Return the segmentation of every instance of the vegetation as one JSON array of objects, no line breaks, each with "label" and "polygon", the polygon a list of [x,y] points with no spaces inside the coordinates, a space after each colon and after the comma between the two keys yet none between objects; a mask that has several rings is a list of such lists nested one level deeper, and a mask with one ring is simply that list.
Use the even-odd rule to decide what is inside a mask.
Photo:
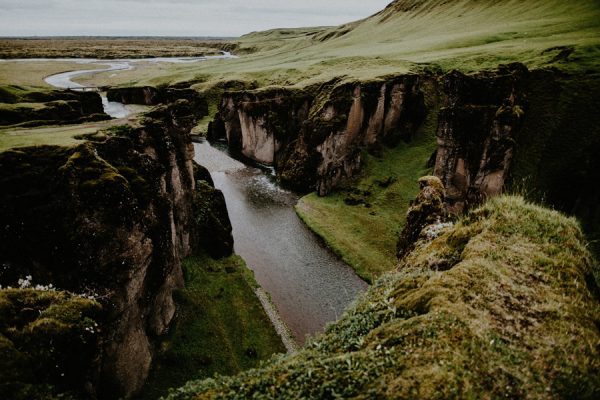
[{"label": "vegetation", "polygon": [[[0,397],[7,399],[21,400],[32,399],[72,399],[84,397],[85,384],[93,378],[94,359],[97,355],[98,327],[97,321],[100,315],[101,307],[96,301],[50,288],[17,288],[0,289]],[[22,286],[29,286],[29,280]]]},{"label": "vegetation", "polygon": [[600,317],[598,282],[599,272],[586,248],[586,243],[577,222],[558,213],[526,202],[520,197],[500,197],[490,201],[442,232],[432,241],[419,243],[397,271],[380,278],[352,309],[311,343],[294,355],[280,358],[234,377],[222,377],[188,383],[167,399],[320,398],[418,398],[437,399],[460,398],[597,398],[600,393],[600,365],[598,321]]},{"label": "vegetation", "polygon": [[395,148],[382,147],[378,154],[364,154],[365,165],[359,177],[326,197],[319,197],[314,193],[302,198],[296,206],[297,213],[311,229],[367,282],[372,282],[385,272],[392,270],[396,265],[396,243],[405,221],[405,214],[410,202],[419,191],[418,178],[432,171],[427,164],[436,148],[435,135],[437,124],[438,98],[429,90],[425,101],[429,112],[424,122],[411,142],[402,142]]},{"label": "vegetation", "polygon": [[185,260],[183,264],[186,284],[184,289],[176,294],[178,309],[174,324],[167,338],[163,341],[156,365],[140,398],[147,399],[154,399],[167,394],[167,389],[180,386],[188,380],[211,377],[216,373],[230,375],[258,366],[260,361],[269,358],[272,354],[285,352],[283,345],[271,324],[254,292],[257,285],[252,274],[240,257],[234,256],[220,260],[216,260],[204,255]]},{"label": "vegetation", "polygon": [[233,45],[222,39],[182,38],[131,38],[91,37],[87,38],[75,37],[48,38],[40,37],[38,38],[6,38],[0,39],[0,58],[6,59],[25,58],[89,58],[108,59],[131,58],[170,57],[194,57],[215,54],[222,50],[230,49]]},{"label": "vegetation", "polygon": [[458,69],[469,72],[495,68],[502,63],[523,62],[530,68],[547,68],[554,67],[571,72],[599,71],[600,47],[600,7],[596,0],[578,0],[566,2],[558,0],[533,0],[528,2],[481,0],[465,0],[449,2],[441,0],[397,0],[389,7],[375,16],[340,27],[328,28],[284,29],[253,33],[239,38],[237,51],[242,57],[236,60],[218,60],[190,65],[155,65],[141,70],[125,71],[111,78],[105,73],[94,78],[100,84],[148,84],[153,85],[186,81],[195,82],[200,90],[213,86],[217,82],[230,80],[255,81],[260,86],[305,86],[338,78],[349,80],[364,80],[409,71]]},{"label": "vegetation", "polygon": [[0,60],[0,84],[2,87],[0,90],[0,98],[3,94],[6,86],[19,87],[23,89],[38,91],[51,89],[52,87],[44,81],[44,78],[59,73],[81,69],[92,70],[106,68],[101,65],[85,64],[69,61],[22,61]]}]

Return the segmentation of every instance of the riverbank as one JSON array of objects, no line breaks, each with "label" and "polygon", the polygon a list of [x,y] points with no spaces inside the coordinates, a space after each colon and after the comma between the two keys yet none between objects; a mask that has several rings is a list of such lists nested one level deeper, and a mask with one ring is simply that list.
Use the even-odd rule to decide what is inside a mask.
[{"label": "riverbank", "polygon": [[235,160],[222,151],[213,147],[207,141],[195,144],[196,154],[195,160],[210,171],[216,188],[223,192],[233,228],[234,245],[235,253],[242,257],[254,272],[257,282],[270,296],[271,300],[282,320],[288,326],[296,343],[303,344],[307,337],[322,332],[327,323],[337,320],[348,306],[367,288],[367,284],[323,245],[298,217],[293,208],[299,197],[278,187],[271,176],[256,168],[249,167]]},{"label": "riverbank", "polygon": [[271,322],[255,293],[258,286],[251,272],[239,256],[234,256],[219,260],[215,260],[205,255],[185,259],[182,265],[186,287],[174,294],[177,307],[176,316],[167,336],[162,339],[159,348],[159,352],[145,388],[137,398],[142,399],[156,399],[167,394],[169,388],[177,388],[190,379],[208,378],[215,374],[232,375],[257,366],[276,353],[285,353],[286,349],[278,335],[272,327]]}]

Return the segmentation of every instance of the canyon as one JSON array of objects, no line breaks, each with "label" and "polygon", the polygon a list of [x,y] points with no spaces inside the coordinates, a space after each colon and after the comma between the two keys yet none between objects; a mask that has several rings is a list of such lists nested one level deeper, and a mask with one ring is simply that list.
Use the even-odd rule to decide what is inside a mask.
[{"label": "canyon", "polygon": [[[200,65],[153,62],[134,70],[75,71],[42,77],[30,64],[13,61],[10,82],[0,87],[0,319],[0,397],[18,399],[136,398],[199,399],[226,398],[598,398],[600,394],[600,273],[597,259],[600,254],[600,74],[598,66],[600,6],[593,0],[488,1],[396,0],[371,17],[335,27],[280,29],[254,33],[215,46],[240,51],[240,59],[226,53]],[[102,104],[145,105],[143,113],[98,126],[85,123],[109,119]],[[27,85],[77,75],[77,87],[92,86],[107,92],[63,91]],[[73,125],[78,133],[59,135],[57,147],[34,125]],[[9,146],[18,135],[33,135],[32,145]],[[264,326],[250,333],[254,322]],[[0,71],[11,71],[3,61]]]}]

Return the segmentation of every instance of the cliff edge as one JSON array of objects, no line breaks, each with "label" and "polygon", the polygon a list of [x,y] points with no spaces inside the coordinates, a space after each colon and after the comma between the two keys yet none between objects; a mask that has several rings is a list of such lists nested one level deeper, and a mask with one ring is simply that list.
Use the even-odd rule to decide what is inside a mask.
[{"label": "cliff edge", "polygon": [[[157,338],[166,333],[175,313],[173,291],[184,286],[180,260],[196,252],[210,250],[220,256],[231,255],[233,243],[230,226],[222,195],[213,188],[193,161],[194,152],[189,132],[199,116],[193,101],[179,100],[156,108],[147,115],[142,127],[134,129],[129,127],[89,136],[89,141],[73,147],[43,146],[14,149],[0,153],[0,261],[0,285],[17,287],[27,275],[34,287],[38,284],[92,297],[102,305],[102,312],[94,313],[94,322],[98,324],[97,347],[91,349],[93,363],[82,366],[77,373],[85,374],[86,379],[75,379],[68,374],[47,380],[21,381],[0,381],[2,388],[21,388],[25,385],[51,385],[92,398],[129,397],[141,388],[147,378],[154,354]],[[18,346],[22,341],[13,328],[21,329],[22,325],[36,320],[36,310],[43,313],[49,302],[27,306],[16,300],[14,307],[3,304],[1,340],[11,340],[27,358],[32,350],[28,345]],[[46,351],[59,353],[68,349],[58,342],[47,347]],[[31,312],[32,318],[14,318],[13,307],[16,313]]]},{"label": "cliff edge", "polygon": [[223,377],[190,383],[170,395],[169,399],[259,398],[413,398],[436,399],[461,398],[597,398],[600,394],[600,293],[598,289],[598,269],[586,247],[586,242],[576,220],[529,203],[518,197],[503,196],[490,200],[452,225],[434,226],[414,244],[415,249],[404,257],[396,271],[383,277],[337,322],[295,355],[274,360],[260,369],[249,371],[235,377]]}]

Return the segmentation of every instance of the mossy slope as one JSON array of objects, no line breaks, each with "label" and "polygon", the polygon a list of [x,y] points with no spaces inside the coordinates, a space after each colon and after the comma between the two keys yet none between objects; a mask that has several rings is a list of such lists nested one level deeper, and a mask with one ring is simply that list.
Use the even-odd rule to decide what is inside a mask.
[{"label": "mossy slope", "polygon": [[[528,203],[518,197],[501,197],[490,201],[471,213],[431,242],[418,244],[397,271],[378,280],[364,297],[324,334],[295,355],[277,359],[259,369],[246,372],[236,377],[223,377],[190,383],[168,399],[251,398],[504,398],[597,398],[600,394],[600,374],[599,333],[600,313],[597,272],[577,222],[558,213]],[[442,260],[446,271],[436,270]]]},{"label": "mossy slope", "polygon": [[19,400],[34,399],[67,399],[90,395],[85,390],[87,385],[95,379],[93,374],[98,352],[98,326],[96,322],[100,316],[101,306],[95,301],[65,292],[45,291],[29,289],[2,289],[0,293],[0,398]]}]

